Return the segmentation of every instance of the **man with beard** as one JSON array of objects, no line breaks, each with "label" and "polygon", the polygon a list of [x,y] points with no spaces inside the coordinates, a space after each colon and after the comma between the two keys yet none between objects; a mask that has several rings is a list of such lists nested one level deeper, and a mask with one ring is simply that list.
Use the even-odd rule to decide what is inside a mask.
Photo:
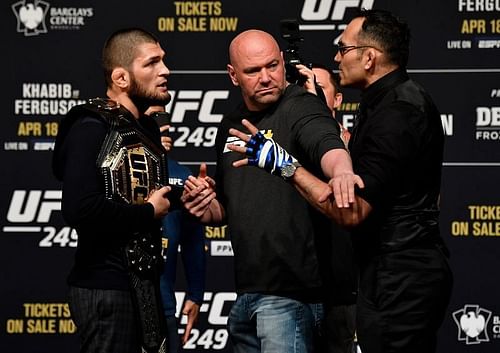
[{"label": "man with beard", "polygon": [[[70,309],[81,339],[81,352],[122,352],[139,353],[142,348],[147,351],[164,351],[165,339],[163,316],[158,301],[161,252],[161,220],[168,212],[170,203],[166,196],[171,187],[159,184],[161,170],[156,175],[142,166],[149,165],[162,166],[154,163],[165,157],[158,126],[154,120],[143,114],[150,105],[166,105],[170,98],[167,88],[168,69],[163,62],[165,53],[153,35],[141,29],[131,28],[117,31],[105,42],[102,54],[102,61],[107,87],[106,98],[94,99],[85,104],[74,107],[62,121],[56,142],[53,159],[54,175],[63,182],[62,213],[67,223],[77,230],[79,236],[74,265],[68,277]],[[139,262],[133,257],[138,253],[150,262]],[[146,243],[150,250],[143,252],[142,243]],[[113,160],[117,165],[108,166],[109,160]],[[140,297],[157,298],[148,301]],[[125,155],[115,157],[125,150]],[[118,145],[118,152],[112,149]]]}]

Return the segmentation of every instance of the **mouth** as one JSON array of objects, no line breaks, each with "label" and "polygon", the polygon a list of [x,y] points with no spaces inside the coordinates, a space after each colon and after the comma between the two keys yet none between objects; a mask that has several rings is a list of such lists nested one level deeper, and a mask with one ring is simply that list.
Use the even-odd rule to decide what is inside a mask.
[{"label": "mouth", "polygon": [[162,88],[161,89],[166,91],[168,87],[167,86],[167,81],[165,81],[163,82],[156,87]]},{"label": "mouth", "polygon": [[266,94],[273,93],[275,91],[276,87],[268,87],[270,88],[266,88],[258,90],[257,91],[258,94]]}]

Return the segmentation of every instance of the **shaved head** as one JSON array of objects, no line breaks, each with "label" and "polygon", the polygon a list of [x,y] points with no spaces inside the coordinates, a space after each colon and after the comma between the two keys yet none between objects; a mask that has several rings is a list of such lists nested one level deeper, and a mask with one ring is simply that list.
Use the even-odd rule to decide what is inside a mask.
[{"label": "shaved head", "polygon": [[229,75],[234,85],[240,87],[243,99],[248,109],[255,111],[259,111],[265,109],[276,102],[283,93],[286,87],[285,73],[283,57],[281,51],[277,42],[272,35],[261,30],[251,29],[238,34],[231,42],[229,48],[229,54],[230,64],[227,65]]},{"label": "shaved head", "polygon": [[279,53],[280,49],[278,44],[272,35],[266,32],[259,30],[253,29],[242,32],[233,39],[229,47],[229,53],[230,63],[236,66],[240,58],[247,58],[251,55],[258,55],[264,51],[274,50]]}]

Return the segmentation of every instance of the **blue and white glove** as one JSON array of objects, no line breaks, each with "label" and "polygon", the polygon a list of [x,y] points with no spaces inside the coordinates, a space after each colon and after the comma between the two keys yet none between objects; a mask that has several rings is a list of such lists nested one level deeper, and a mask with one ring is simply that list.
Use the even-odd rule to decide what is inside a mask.
[{"label": "blue and white glove", "polygon": [[246,154],[248,157],[248,164],[253,165],[265,170],[271,174],[281,176],[281,170],[283,166],[298,161],[276,142],[272,139],[267,139],[260,131],[247,142],[246,147]]}]

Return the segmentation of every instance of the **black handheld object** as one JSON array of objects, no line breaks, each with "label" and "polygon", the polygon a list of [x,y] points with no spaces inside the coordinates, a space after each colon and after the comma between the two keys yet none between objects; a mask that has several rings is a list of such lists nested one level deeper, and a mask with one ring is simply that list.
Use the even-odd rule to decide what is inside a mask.
[{"label": "black handheld object", "polygon": [[298,44],[304,39],[300,35],[299,25],[296,19],[283,19],[280,22],[281,37],[288,42],[288,47],[284,50],[284,55],[286,74],[286,80],[291,83],[294,83],[299,85],[303,85],[306,79],[304,76],[300,75],[295,65],[304,63],[303,62],[299,54],[299,48]]},{"label": "black handheld object", "polygon": [[150,114],[150,118],[151,116],[157,123],[160,127],[161,126],[172,123],[171,122],[171,117],[170,113],[162,111],[158,111]]},{"label": "black handheld object", "polygon": [[171,187],[171,191],[167,194],[167,198],[168,198],[170,202],[170,206],[169,211],[179,210],[183,208],[183,204],[181,200],[181,196],[182,196],[184,190],[183,187],[182,187],[175,185],[170,185]]},{"label": "black handheld object", "polygon": [[[312,69],[312,63],[304,64],[299,52],[299,43],[303,41],[303,39],[300,34],[300,30],[298,22],[296,19],[284,19],[280,21],[281,36],[288,42],[288,46],[284,52],[284,56],[286,75],[286,80],[291,83],[293,83],[302,86],[308,78],[302,75],[301,75],[296,67],[297,64],[302,64]],[[315,82],[316,94],[326,105],[326,98],[321,87]]]}]

